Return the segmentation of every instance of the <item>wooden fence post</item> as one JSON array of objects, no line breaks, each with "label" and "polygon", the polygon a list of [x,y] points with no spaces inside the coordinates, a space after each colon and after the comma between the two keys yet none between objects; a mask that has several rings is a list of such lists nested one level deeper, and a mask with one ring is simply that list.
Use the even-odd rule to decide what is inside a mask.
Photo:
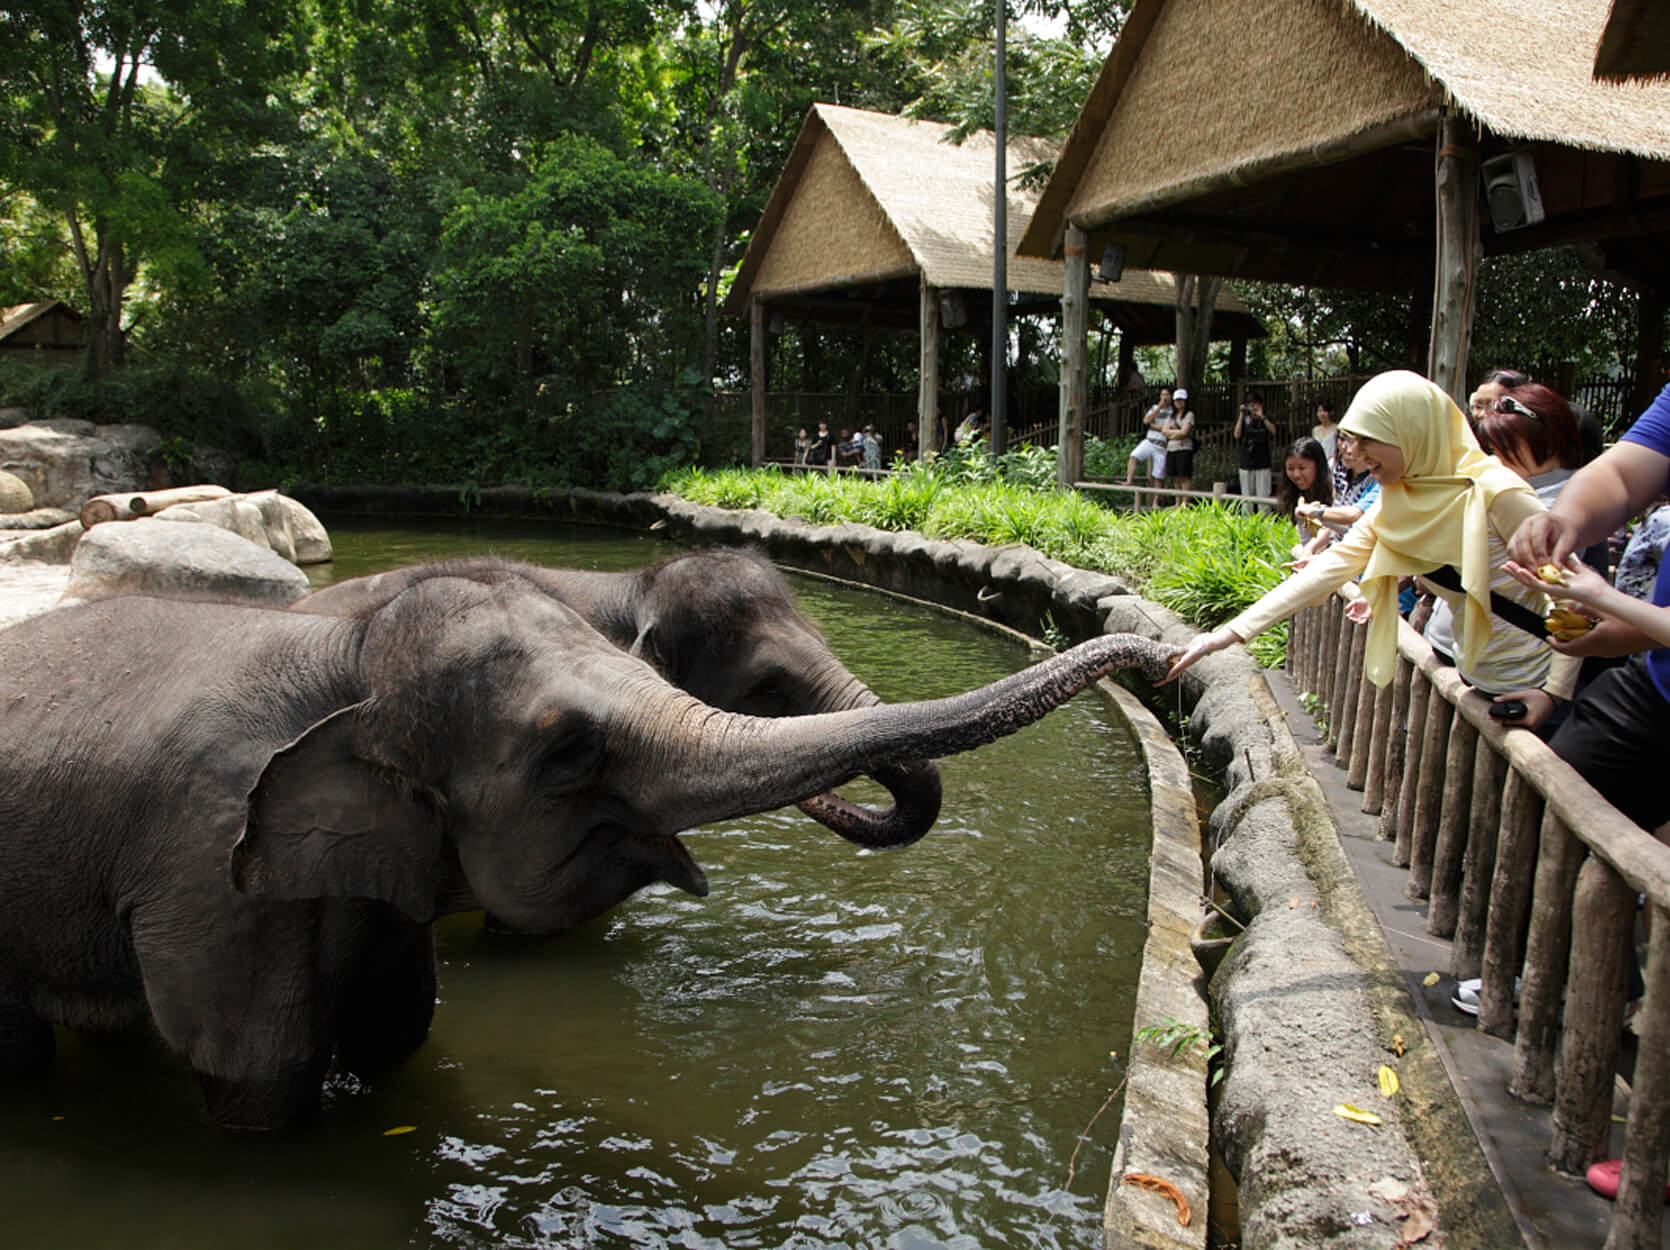
[{"label": "wooden fence post", "polygon": [[1481,971],[1479,1030],[1489,1035],[1505,1039],[1514,1037],[1515,996],[1512,987],[1521,967],[1523,922],[1530,908],[1538,845],[1538,832],[1543,816],[1543,798],[1517,770],[1509,771],[1504,785],[1495,864],[1492,875]]},{"label": "wooden fence post", "polygon": [[1447,939],[1454,934],[1471,823],[1472,790],[1478,730],[1457,711],[1453,717],[1446,758],[1446,780],[1431,867],[1427,932]]},{"label": "wooden fence post", "polygon": [[1347,620],[1343,626],[1342,651],[1345,657],[1344,677],[1340,701],[1342,705],[1336,751],[1336,761],[1348,768],[1357,734],[1357,718],[1360,700],[1360,686],[1372,684],[1362,680],[1362,668],[1367,630],[1366,626],[1354,625]]},{"label": "wooden fence post", "polygon": [[1361,674],[1363,652],[1366,647],[1367,628],[1358,629],[1364,644],[1357,649],[1354,659],[1359,674],[1357,707],[1346,783],[1348,789],[1364,791],[1371,761],[1378,708],[1383,694],[1390,694]]},{"label": "wooden fence post", "polygon": [[917,409],[918,441],[917,455],[925,460],[943,449],[938,446],[939,335],[940,329],[939,292],[924,277],[919,278],[919,381]]},{"label": "wooden fence post", "polygon": [[1560,1031],[1561,1002],[1565,984],[1571,932],[1571,904],[1574,882],[1586,849],[1551,808],[1544,808],[1520,1003],[1520,1016],[1509,1092],[1516,1098],[1533,1103],[1549,1104],[1554,1094],[1554,1059]]},{"label": "wooden fence post", "polygon": [[1329,686],[1329,718],[1326,744],[1331,751],[1337,751],[1341,733],[1350,710],[1353,710],[1354,696],[1351,685],[1350,654],[1353,634],[1356,628],[1346,618],[1340,601],[1335,597],[1328,602],[1337,630],[1331,652],[1333,671]]},{"label": "wooden fence post", "polygon": [[1425,743],[1425,725],[1431,698],[1436,697],[1435,690],[1425,674],[1413,667],[1411,675],[1404,759],[1395,818],[1393,863],[1406,868],[1410,862],[1417,793]]},{"label": "wooden fence post", "polygon": [[1327,727],[1324,737],[1324,745],[1331,745],[1333,728],[1337,718],[1334,703],[1334,679],[1336,674],[1342,615],[1337,609],[1338,600],[1330,598],[1322,605],[1324,613],[1319,665],[1317,694],[1325,711]]},{"label": "wooden fence post", "polygon": [[1670,1153],[1670,913],[1656,907],[1652,908],[1646,981],[1649,988],[1636,1019],[1640,1038],[1622,1160],[1622,1175],[1611,1225],[1604,1250],[1659,1250],[1665,1190],[1666,1160]]},{"label": "wooden fence post", "polygon": [[1452,941],[1450,971],[1458,980],[1480,976],[1487,916],[1494,868],[1507,762],[1485,734],[1476,734],[1468,839],[1456,923]]},{"label": "wooden fence post", "polygon": [[[1383,766],[1371,780],[1365,795],[1365,810],[1377,796],[1381,815],[1380,838],[1384,840],[1396,840],[1400,794],[1407,755],[1408,723],[1410,716],[1410,695],[1415,669],[1411,661],[1399,652],[1392,683]],[[1374,794],[1378,785],[1379,795]]]},{"label": "wooden fence post", "polygon": [[1579,870],[1572,905],[1570,953],[1559,1076],[1546,1158],[1552,1167],[1567,1174],[1582,1174],[1589,1164],[1605,1157],[1623,1014],[1623,963],[1634,924],[1636,895],[1612,867],[1591,854]]},{"label": "wooden fence post", "polygon": [[1410,876],[1405,889],[1406,896],[1423,900],[1429,894],[1433,857],[1445,791],[1451,783],[1446,771],[1453,708],[1436,683],[1429,683],[1429,692],[1411,832],[1409,855]]}]

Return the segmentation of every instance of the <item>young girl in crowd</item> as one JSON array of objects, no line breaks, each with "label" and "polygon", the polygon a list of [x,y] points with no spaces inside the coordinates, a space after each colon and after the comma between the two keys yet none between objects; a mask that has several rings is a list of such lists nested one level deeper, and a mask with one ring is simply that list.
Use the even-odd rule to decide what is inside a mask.
[{"label": "young girl in crowd", "polygon": [[1334,499],[1331,472],[1324,449],[1319,441],[1310,437],[1302,437],[1292,444],[1287,451],[1283,464],[1283,471],[1276,490],[1277,512],[1292,520],[1300,503],[1320,503],[1325,506],[1332,504]]},{"label": "young girl in crowd", "polygon": [[[1205,656],[1246,640],[1302,608],[1321,601],[1355,576],[1360,579],[1363,601],[1353,618],[1368,618],[1364,673],[1379,686],[1391,680],[1396,660],[1398,580],[1403,576],[1454,568],[1455,589],[1438,588],[1455,613],[1458,662],[1464,671],[1474,668],[1496,631],[1512,628],[1492,617],[1492,581],[1500,580],[1503,595],[1540,614],[1546,602],[1499,568],[1507,562],[1505,541],[1525,519],[1544,510],[1527,482],[1480,449],[1460,409],[1440,388],[1413,372],[1395,371],[1372,378],[1356,395],[1340,427],[1355,439],[1354,455],[1381,485],[1380,507],[1364,516],[1342,539],[1221,629],[1197,636],[1176,660],[1169,676],[1175,678]],[[1500,693],[1497,700],[1526,702],[1527,714],[1512,723],[1535,724],[1553,705],[1540,686]]]}]

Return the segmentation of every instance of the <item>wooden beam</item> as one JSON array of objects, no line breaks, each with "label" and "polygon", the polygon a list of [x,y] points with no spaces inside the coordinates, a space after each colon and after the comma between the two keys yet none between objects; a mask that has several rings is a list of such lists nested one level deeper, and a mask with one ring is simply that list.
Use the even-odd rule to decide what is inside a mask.
[{"label": "wooden beam", "polygon": [[1469,356],[1477,277],[1482,250],[1478,205],[1478,151],[1459,118],[1447,114],[1442,121],[1435,173],[1435,191],[1438,219],[1432,319],[1428,350],[1427,375],[1465,410],[1467,394],[1465,372]]},{"label": "wooden beam", "polygon": [[765,328],[762,302],[757,297],[750,304],[751,426],[751,464],[757,468],[765,461]]},{"label": "wooden beam", "polygon": [[1057,469],[1057,483],[1065,488],[1082,478],[1084,425],[1088,394],[1087,379],[1089,266],[1086,251],[1086,232],[1080,227],[1069,224],[1066,231],[1064,288],[1061,300],[1061,363]]},{"label": "wooden beam", "polygon": [[915,449],[919,458],[926,459],[941,449],[937,446],[939,377],[939,340],[940,322],[938,290],[923,276],[919,280],[920,367],[919,371],[918,428],[919,447]]}]

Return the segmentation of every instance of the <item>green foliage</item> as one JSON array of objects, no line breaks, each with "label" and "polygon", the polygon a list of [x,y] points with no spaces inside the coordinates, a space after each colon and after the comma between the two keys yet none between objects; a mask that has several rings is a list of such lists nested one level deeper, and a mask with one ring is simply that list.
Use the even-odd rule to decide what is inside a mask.
[{"label": "green foliage", "polygon": [[1215,1086],[1222,1078],[1223,1070],[1219,1061],[1223,1050],[1222,1045],[1212,1040],[1212,1034],[1196,1026],[1184,1024],[1167,1015],[1157,1024],[1145,1026],[1136,1033],[1136,1041],[1167,1050],[1174,1059],[1191,1047],[1202,1046],[1207,1063],[1212,1072],[1210,1083]]},{"label": "green foliage", "polygon": [[[981,452],[966,452],[933,464],[914,464],[879,481],[852,474],[685,468],[665,475],[659,488],[699,503],[730,508],[756,508],[818,524],[855,521],[890,530],[913,529],[936,539],[966,538],[994,545],[1023,543],[1050,557],[1085,568],[1118,574],[1204,630],[1220,626],[1281,580],[1281,565],[1294,538],[1291,526],[1268,513],[1246,514],[1239,507],[1214,503],[1119,514],[1076,492],[1035,488],[997,477],[1008,457],[993,458]],[[1259,663],[1273,667],[1285,662],[1286,628],[1280,625],[1255,639],[1250,649]]]}]

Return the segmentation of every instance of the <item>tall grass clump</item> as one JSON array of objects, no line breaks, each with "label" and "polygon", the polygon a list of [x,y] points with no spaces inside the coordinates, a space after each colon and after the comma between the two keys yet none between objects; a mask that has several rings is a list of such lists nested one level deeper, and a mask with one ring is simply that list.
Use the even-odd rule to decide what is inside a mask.
[{"label": "tall grass clump", "polygon": [[[1131,513],[1115,511],[1084,495],[1054,488],[1054,453],[1027,451],[993,458],[979,448],[961,448],[931,464],[917,464],[878,480],[850,474],[784,473],[778,470],[680,470],[663,478],[661,488],[696,502],[731,508],[757,508],[823,525],[851,520],[891,531],[915,530],[935,539],[969,539],[993,545],[1023,543],[1050,557],[1079,567],[1118,575],[1201,629],[1216,629],[1279,582],[1295,535],[1291,523],[1268,513],[1245,514],[1238,505],[1214,502]],[[1261,665],[1281,664],[1285,656],[1286,628],[1280,625],[1251,641],[1250,650]]]}]

